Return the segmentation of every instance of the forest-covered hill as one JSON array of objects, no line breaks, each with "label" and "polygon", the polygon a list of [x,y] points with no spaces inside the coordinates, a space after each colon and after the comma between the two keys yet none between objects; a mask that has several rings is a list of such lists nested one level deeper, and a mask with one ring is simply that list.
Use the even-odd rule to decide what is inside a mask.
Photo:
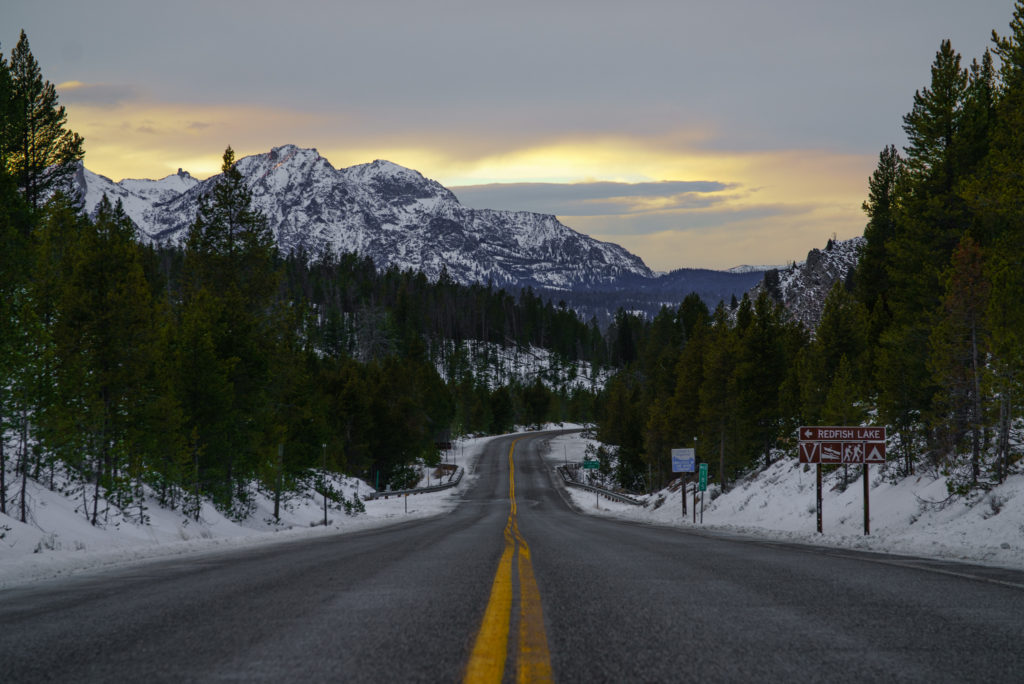
[{"label": "forest-covered hill", "polygon": [[783,272],[735,307],[719,306],[712,314],[693,301],[663,313],[631,338],[628,365],[610,380],[599,418],[601,440],[619,447],[619,480],[628,487],[661,487],[672,474],[667,472],[669,448],[696,445],[698,459],[713,464],[712,470],[725,487],[743,473],[796,450],[795,430],[799,425],[876,423],[889,427],[889,466],[893,473],[907,475],[922,467],[946,474],[953,494],[988,488],[1020,469],[1024,384],[1024,272],[1020,267],[1024,244],[1024,5],[1016,2],[1008,33],[993,33],[992,47],[967,63],[947,40],[940,41],[926,84],[907,97],[912,106],[901,122],[907,146],[884,146],[867,187],[865,233],[855,248],[856,267],[828,291],[818,321],[807,319],[814,334],[768,294],[794,285]]}]

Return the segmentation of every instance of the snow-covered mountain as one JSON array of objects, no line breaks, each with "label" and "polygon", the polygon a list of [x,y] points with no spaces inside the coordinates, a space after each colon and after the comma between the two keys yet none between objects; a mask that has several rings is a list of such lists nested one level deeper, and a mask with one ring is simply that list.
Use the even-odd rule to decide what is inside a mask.
[{"label": "snow-covered mountain", "polygon": [[829,240],[824,250],[813,249],[808,253],[806,261],[783,269],[773,269],[766,271],[763,280],[753,288],[751,295],[756,296],[759,290],[764,289],[774,299],[784,305],[791,315],[811,331],[815,330],[821,318],[826,297],[835,282],[847,279],[857,263],[864,238],[857,237],[844,241]]},{"label": "snow-covered mountain", "polygon": [[[513,287],[529,286],[560,290],[612,283],[623,276],[654,276],[641,259],[617,245],[596,240],[568,228],[551,215],[523,212],[469,209],[463,206],[452,192],[415,171],[383,160],[337,170],[314,149],[287,145],[238,160],[238,168],[253,193],[253,203],[266,217],[283,251],[303,249],[314,256],[324,250],[356,252],[372,258],[379,267],[395,266],[423,271],[428,277],[436,278],[445,267],[454,279],[464,283],[492,281],[496,286]],[[82,168],[75,181],[91,212],[105,192],[113,202],[120,199],[144,240],[175,243],[181,241],[195,216],[200,195],[208,192],[219,176],[199,182],[183,171],[159,180],[124,180],[117,183]]]}]

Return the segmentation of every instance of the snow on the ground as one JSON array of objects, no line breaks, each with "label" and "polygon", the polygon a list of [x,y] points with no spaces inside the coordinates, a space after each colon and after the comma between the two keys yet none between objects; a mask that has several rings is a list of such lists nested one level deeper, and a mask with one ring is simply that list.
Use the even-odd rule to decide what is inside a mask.
[{"label": "snow on the ground", "polygon": [[[366,512],[348,516],[338,507],[328,507],[328,527],[323,526],[323,498],[315,493],[295,497],[281,505],[280,523],[273,520],[273,500],[263,492],[255,494],[255,511],[243,521],[232,521],[208,502],[203,503],[198,523],[177,510],[162,509],[152,498],[144,503],[148,524],[138,524],[138,507],[134,505],[123,511],[112,510],[104,517],[104,502],[100,503],[100,518],[106,518],[102,526],[92,526],[83,511],[82,492],[68,496],[29,479],[28,484],[28,523],[18,522],[19,508],[8,503],[7,515],[0,514],[0,587],[98,568],[118,566],[150,559],[371,529],[415,518],[442,514],[456,506],[463,491],[476,477],[472,465],[479,457],[488,438],[458,440],[445,460],[465,470],[459,486],[438,492],[364,502]],[[332,484],[350,500],[357,490],[361,498],[374,491],[372,487],[353,478],[336,478]],[[438,478],[423,469],[421,485],[438,484]]]},{"label": "snow on the ground", "polygon": [[[703,528],[770,539],[975,562],[1024,569],[1024,474],[1016,474],[1000,485],[969,500],[948,495],[945,477],[921,474],[899,480],[882,472],[879,466],[869,467],[870,536],[863,535],[863,483],[860,466],[850,466],[848,487],[841,492],[841,469],[826,476],[823,486],[823,534],[816,533],[815,470],[786,458],[736,484],[732,490],[711,500],[712,491],[705,492]],[[638,497],[648,505],[640,507],[597,498],[592,492],[572,487],[567,488],[577,507],[584,512],[643,522],[701,528],[698,497],[698,524],[693,523],[692,484],[687,501],[687,515],[684,521],[678,488]],[[555,439],[547,456],[552,467],[566,461],[582,461],[589,440],[573,434]]]},{"label": "snow on the ground", "polygon": [[594,367],[588,362],[563,359],[549,350],[534,346],[502,345],[474,340],[465,340],[458,344],[458,352],[455,342],[445,342],[435,366],[441,377],[448,381],[458,379],[451,377],[449,364],[455,354],[460,352],[465,355],[461,371],[470,373],[474,379],[483,381],[490,390],[517,382],[529,384],[539,377],[545,386],[552,390],[567,389],[581,389],[593,392],[603,388],[612,374],[611,369]]},{"label": "snow on the ground", "polygon": [[[863,536],[862,482],[851,467],[851,480],[845,491],[838,491],[839,472],[827,477],[824,495],[824,535],[815,534],[814,471],[784,459],[713,500],[706,492],[703,528],[717,531],[782,540],[969,561],[1024,569],[1024,475],[1015,475],[1000,486],[970,502],[948,497],[944,478],[922,475],[895,481],[871,467],[871,536]],[[323,527],[323,499],[316,495],[296,497],[283,506],[280,524],[272,521],[272,502],[264,493],[256,496],[256,511],[243,522],[232,521],[205,503],[198,524],[177,511],[162,509],[153,501],[146,502],[149,524],[137,525],[137,508],[108,516],[105,526],[93,527],[83,515],[81,493],[72,498],[29,481],[30,523],[16,522],[17,509],[8,508],[8,515],[0,514],[0,588],[39,579],[169,557],[370,529],[451,511],[477,476],[474,466],[490,436],[458,441],[447,459],[465,470],[460,486],[440,492],[365,502],[366,513],[351,516],[331,507],[328,527]],[[693,526],[692,507],[683,521],[678,491],[662,491],[642,498],[648,505],[641,508],[600,498],[597,506],[593,492],[568,488],[577,506],[585,512],[656,524]],[[553,439],[547,457],[551,466],[582,460],[589,440],[570,434]],[[344,477],[334,483],[349,499],[357,488],[362,497],[374,490],[364,483]],[[547,429],[579,427],[571,425],[550,425]]]}]

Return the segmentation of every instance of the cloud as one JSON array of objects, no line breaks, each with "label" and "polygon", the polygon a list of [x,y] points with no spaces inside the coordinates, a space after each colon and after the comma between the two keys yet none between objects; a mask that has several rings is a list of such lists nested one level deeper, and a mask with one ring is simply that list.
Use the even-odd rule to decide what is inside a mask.
[{"label": "cloud", "polygon": [[730,206],[719,204],[705,209],[676,209],[635,214],[598,216],[594,215],[561,216],[562,221],[575,228],[591,234],[598,233],[614,239],[621,236],[651,235],[668,231],[678,233],[698,233],[710,230],[720,231],[727,234],[736,227],[786,217],[791,220],[813,213],[817,208],[813,205],[772,205]]},{"label": "cloud", "polygon": [[573,183],[496,183],[467,186],[458,186],[450,188],[465,206],[480,209],[502,209],[531,211],[562,216],[588,216],[621,215],[673,209],[708,207],[725,199],[718,194],[731,188],[731,185],[715,181],[666,181],[629,183],[606,181]]},{"label": "cloud", "polygon": [[584,132],[524,141],[515,136],[486,136],[471,127],[426,123],[398,134],[348,113],[334,111],[310,113],[294,109],[222,104],[173,104],[136,100],[113,107],[83,103],[68,108],[70,128],[86,137],[86,167],[112,178],[159,178],[183,168],[199,179],[219,171],[223,149],[230,143],[238,157],[267,152],[271,147],[288,143],[315,148],[337,168],[383,158],[414,169],[452,189],[465,205],[479,208],[527,210],[553,214],[575,230],[624,245],[660,271],[685,266],[726,267],[742,263],[783,263],[804,258],[810,247],[821,247],[833,232],[842,239],[863,232],[864,216],[860,209],[878,155],[844,153],[826,149],[718,149],[707,141],[715,132],[699,126],[683,127],[664,133],[597,135]]},{"label": "cloud", "polygon": [[134,87],[126,85],[99,83],[84,83],[77,81],[67,81],[56,86],[62,103],[87,105],[105,108],[112,108],[137,99],[138,93]]},{"label": "cloud", "polygon": [[863,216],[858,208],[841,203],[817,203],[811,198],[801,202],[714,208],[704,212],[666,212],[660,215],[644,215],[618,219],[614,217],[563,217],[566,224],[596,238],[616,243],[641,256],[652,269],[666,271],[682,267],[727,268],[743,264],[784,264],[805,259],[810,248],[823,248],[831,236],[846,239],[863,234]]}]

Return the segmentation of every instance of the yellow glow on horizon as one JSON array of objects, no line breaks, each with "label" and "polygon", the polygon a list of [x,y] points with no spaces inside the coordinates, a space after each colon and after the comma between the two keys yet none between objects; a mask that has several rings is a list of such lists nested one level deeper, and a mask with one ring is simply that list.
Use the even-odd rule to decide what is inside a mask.
[{"label": "yellow glow on horizon", "polygon": [[[715,150],[704,144],[706,131],[683,129],[661,137],[581,136],[530,145],[491,140],[486,147],[453,131],[426,132],[419,138],[406,131],[401,141],[334,116],[306,114],[290,110],[231,106],[188,106],[130,102],[107,107],[82,103],[68,105],[69,127],[85,137],[87,168],[111,178],[159,178],[183,169],[200,179],[219,172],[224,148],[230,144],[239,158],[285,144],[317,148],[337,169],[382,158],[412,168],[448,187],[494,183],[536,183],[717,181],[730,187],[712,195],[720,201],[712,207],[680,207],[669,197],[602,198],[588,203],[590,207],[627,206],[629,214],[559,217],[576,230],[622,245],[643,257],[652,268],[663,270],[685,266],[726,267],[744,263],[782,263],[803,258],[810,246],[821,246],[833,232],[843,239],[863,232],[864,219],[860,207],[876,157],[815,150]],[[684,227],[685,219],[716,216],[713,228]],[[648,218],[644,231],[628,228],[639,214]],[[777,215],[750,216],[766,207],[778,209]],[[73,81],[60,86],[71,90],[81,84]]]}]

